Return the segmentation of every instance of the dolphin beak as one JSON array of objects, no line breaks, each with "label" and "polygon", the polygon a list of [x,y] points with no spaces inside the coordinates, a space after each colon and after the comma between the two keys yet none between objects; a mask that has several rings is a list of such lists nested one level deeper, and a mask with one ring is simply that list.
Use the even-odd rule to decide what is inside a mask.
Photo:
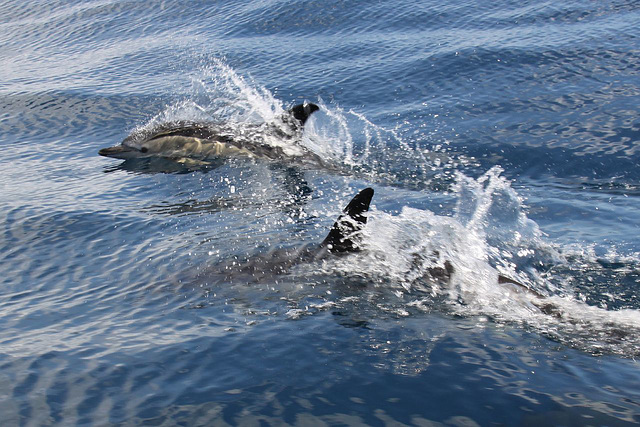
[{"label": "dolphin beak", "polygon": [[139,151],[133,148],[123,145],[119,145],[110,147],[99,150],[98,154],[102,156],[123,159],[128,159],[134,157],[138,157]]}]

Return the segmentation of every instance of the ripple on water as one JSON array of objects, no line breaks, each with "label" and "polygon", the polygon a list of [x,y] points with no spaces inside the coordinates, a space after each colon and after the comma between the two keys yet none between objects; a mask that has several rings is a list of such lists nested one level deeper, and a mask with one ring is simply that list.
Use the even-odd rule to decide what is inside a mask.
[{"label": "ripple on water", "polygon": [[[2,206],[0,218],[0,412],[7,424],[312,424],[558,424],[579,420],[606,425],[638,422],[638,368],[633,360],[597,353],[637,355],[638,259],[634,230],[637,164],[637,1],[541,3],[409,2],[359,4],[339,1],[225,3],[167,1],[155,3],[123,1],[28,2],[8,0],[0,4],[0,138],[5,143],[0,171]],[[302,171],[259,162],[224,163],[205,170],[165,170],[156,164],[122,163],[96,156],[97,149],[117,143],[133,129],[159,119],[206,117],[215,110],[270,118],[302,96],[324,105],[303,140],[351,167],[343,176],[327,170]],[[368,222],[370,254],[302,266],[288,275],[255,283],[225,283],[216,272],[230,256],[249,257],[275,247],[321,240],[354,188],[375,184],[377,197]],[[513,298],[473,269],[461,269],[457,287],[437,288],[421,279],[434,248],[460,265],[516,272],[561,311],[531,315],[527,297]],[[561,187],[531,177],[515,195],[505,181],[477,180],[475,199],[459,202],[460,164],[468,176],[480,176],[496,162],[512,177],[532,171],[579,178]],[[525,209],[520,198],[532,196],[529,217],[554,236],[539,240],[518,224]],[[445,162],[451,166],[439,187],[427,183]],[[201,282],[189,278],[208,269]],[[219,61],[224,55],[237,72]],[[490,193],[497,183],[506,191]]]}]

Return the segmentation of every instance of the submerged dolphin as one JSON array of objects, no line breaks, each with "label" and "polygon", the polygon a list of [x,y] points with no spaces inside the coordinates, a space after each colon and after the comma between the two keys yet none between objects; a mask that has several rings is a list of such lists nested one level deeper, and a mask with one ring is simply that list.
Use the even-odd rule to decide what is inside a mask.
[{"label": "submerged dolphin", "polygon": [[312,113],[319,110],[318,106],[311,102],[294,106],[274,122],[255,125],[199,123],[186,121],[165,123],[151,129],[133,133],[123,140],[121,144],[99,150],[99,155],[126,160],[138,158],[159,157],[174,159],[191,159],[202,161],[222,156],[242,155],[264,157],[272,159],[281,159],[286,157],[305,158],[321,163],[320,158],[296,142],[301,138],[304,124]]},{"label": "submerged dolphin", "polygon": [[[368,212],[374,193],[373,188],[365,188],[352,198],[336,221],[323,241],[319,244],[309,244],[298,248],[274,250],[266,254],[242,260],[235,258],[222,268],[226,273],[227,280],[231,280],[241,277],[245,280],[249,275],[253,281],[274,275],[286,274],[293,267],[302,263],[320,260],[332,255],[361,251],[361,232],[367,222],[367,218],[364,214]],[[455,270],[451,262],[446,259],[442,267],[436,266],[428,269],[427,280],[435,280],[441,282],[450,282]],[[517,292],[528,292],[542,299],[542,295],[530,289],[526,286],[506,276],[498,274],[498,283],[503,285],[514,286]],[[438,258],[439,254],[435,251],[434,258]],[[205,276],[210,273],[204,271]]]},{"label": "submerged dolphin", "polygon": [[[367,218],[364,214],[368,211],[375,191],[371,188],[365,188],[358,193],[347,205],[330,230],[326,237],[320,244],[310,244],[296,248],[274,250],[268,253],[244,259],[236,257],[218,266],[200,270],[196,277],[207,280],[212,276],[219,278],[222,269],[222,276],[229,282],[258,282],[274,276],[285,275],[294,267],[301,264],[322,260],[329,256],[361,251],[361,239],[362,231],[367,222]],[[498,273],[497,283],[504,287],[507,292],[517,299],[519,294],[528,296],[528,302],[545,314],[558,317],[562,315],[560,308],[539,292],[515,280]],[[450,284],[455,271],[453,264],[449,260],[445,260],[442,267],[436,266],[427,269],[426,274],[421,278],[429,282],[435,281],[441,283]],[[439,252],[433,252],[434,259],[439,258]]]}]

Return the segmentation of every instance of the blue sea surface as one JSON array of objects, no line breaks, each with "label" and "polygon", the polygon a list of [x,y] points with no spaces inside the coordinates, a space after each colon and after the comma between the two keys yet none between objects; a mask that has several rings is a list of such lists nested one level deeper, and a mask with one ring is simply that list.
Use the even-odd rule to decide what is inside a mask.
[{"label": "blue sea surface", "polygon": [[[5,0],[0,5],[0,420],[2,426],[217,425],[438,425],[620,426],[640,424],[640,73],[640,2],[636,0],[551,1],[257,1],[253,2],[92,0],[59,2]],[[165,158],[121,160],[98,156],[99,149],[119,144],[127,136],[170,121],[224,122],[237,127],[274,120],[301,101],[319,104],[296,144],[322,159],[322,164],[299,163],[289,158],[221,158],[204,164]],[[353,195],[367,186],[376,190],[358,252],[272,267],[255,276],[239,274],[244,263],[319,243]],[[455,270],[450,280],[439,280],[431,273],[449,262]],[[498,281],[499,274],[520,284]]]}]

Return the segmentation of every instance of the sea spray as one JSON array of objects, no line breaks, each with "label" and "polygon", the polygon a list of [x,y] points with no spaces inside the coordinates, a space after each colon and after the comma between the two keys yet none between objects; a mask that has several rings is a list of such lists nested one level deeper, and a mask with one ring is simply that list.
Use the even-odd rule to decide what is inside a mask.
[{"label": "sea spray", "polygon": [[[414,310],[437,311],[458,316],[488,318],[497,323],[522,325],[560,342],[594,353],[611,352],[630,356],[637,355],[640,332],[640,310],[629,308],[614,310],[587,304],[574,291],[572,281],[567,279],[576,275],[575,269],[569,269],[571,276],[563,276],[561,272],[574,262],[585,264],[574,256],[566,257],[561,249],[547,242],[536,223],[527,217],[522,199],[501,174],[500,168],[494,168],[475,179],[460,173],[450,196],[456,199],[455,207],[449,215],[437,215],[429,210],[404,207],[395,215],[373,208],[364,232],[363,251],[346,259],[334,259],[323,261],[322,273],[355,277],[368,284],[362,291],[362,299],[377,305],[382,312],[408,315]],[[432,273],[445,267],[449,262],[455,271],[449,279]],[[499,280],[500,275],[512,279],[514,283]],[[555,270],[557,277],[549,276]]]},{"label": "sea spray", "polygon": [[[320,106],[320,110],[307,121],[304,132],[294,143],[288,142],[284,144],[276,138],[266,139],[266,143],[283,148],[285,152],[297,153],[306,150],[319,157],[326,168],[338,173],[359,176],[372,182],[408,188],[423,189],[430,188],[435,180],[441,188],[443,180],[451,182],[451,159],[444,145],[436,144],[425,147],[423,142],[406,140],[394,130],[386,129],[374,123],[363,114],[352,109],[345,109],[335,102],[326,103],[322,98],[313,99],[314,94],[308,94],[307,100]],[[178,99],[168,103],[164,109],[136,128],[133,133],[143,133],[163,123],[181,121],[189,122],[224,123],[241,134],[243,126],[260,124],[269,122],[277,124],[287,109],[303,100],[287,101],[277,99],[270,90],[261,85],[249,76],[242,76],[222,60],[217,59],[204,62],[190,76],[191,85],[189,91]]]}]

